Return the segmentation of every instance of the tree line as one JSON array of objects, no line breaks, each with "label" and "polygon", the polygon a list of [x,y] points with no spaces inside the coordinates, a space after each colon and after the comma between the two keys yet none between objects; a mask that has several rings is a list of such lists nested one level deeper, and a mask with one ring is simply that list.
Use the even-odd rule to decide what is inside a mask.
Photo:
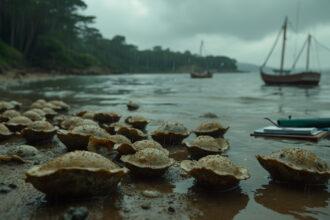
[{"label": "tree line", "polygon": [[93,27],[95,20],[95,16],[88,16],[81,13],[87,6],[83,0],[0,0],[0,67],[21,66],[39,67],[45,69],[81,69],[93,67],[98,67],[105,68],[113,72],[183,72],[201,69],[207,69],[220,72],[231,71],[237,71],[236,60],[223,56],[209,56],[203,57],[193,54],[189,51],[181,52],[176,52],[169,49],[164,49],[160,46],[156,46],[152,49],[140,50],[137,46],[127,43],[124,36],[115,36],[111,39],[104,38],[99,30]]}]

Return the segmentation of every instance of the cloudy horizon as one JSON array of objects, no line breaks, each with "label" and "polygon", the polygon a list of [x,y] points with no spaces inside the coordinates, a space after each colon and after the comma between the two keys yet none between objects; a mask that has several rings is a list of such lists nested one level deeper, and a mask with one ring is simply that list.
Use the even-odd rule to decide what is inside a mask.
[{"label": "cloudy horizon", "polygon": [[[259,65],[263,63],[283,22],[285,15],[289,16],[291,30],[288,34],[288,50],[286,62],[289,68],[309,32],[326,46],[330,48],[330,0],[324,0],[311,1],[307,0],[279,0],[275,1],[269,0],[223,0],[219,1],[211,0],[205,0],[201,3],[197,0],[120,0],[85,0],[89,8],[84,13],[97,16],[95,25],[106,38],[111,38],[116,35],[124,35],[128,43],[137,45],[141,49],[148,49],[158,45],[176,51],[182,51],[189,50],[193,53],[198,53],[199,46],[202,39],[205,43],[205,55],[224,55],[235,59],[240,62],[249,63]],[[312,49],[312,67],[319,68],[330,68],[330,51],[315,45]],[[279,66],[280,45],[278,45],[268,65]],[[297,66],[305,65],[303,55]],[[296,28],[299,34],[294,33]]]}]

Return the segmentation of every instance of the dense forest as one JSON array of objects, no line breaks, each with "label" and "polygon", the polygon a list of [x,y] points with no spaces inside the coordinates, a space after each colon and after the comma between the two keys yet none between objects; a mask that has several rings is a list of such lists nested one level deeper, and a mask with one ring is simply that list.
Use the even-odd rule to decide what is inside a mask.
[{"label": "dense forest", "polygon": [[80,13],[88,7],[83,0],[0,0],[0,69],[10,68],[31,67],[41,68],[47,70],[65,70],[72,69],[79,70],[98,67],[113,73],[128,72],[182,72],[189,71],[193,69],[209,69],[213,71],[223,72],[228,71],[237,71],[236,60],[223,56],[211,56],[201,57],[188,51],[184,52],[176,52],[157,46],[151,49],[145,50],[139,50],[137,46],[127,43],[124,36],[115,36],[111,39],[104,38],[98,29],[92,27],[95,20],[95,16],[87,16]]}]

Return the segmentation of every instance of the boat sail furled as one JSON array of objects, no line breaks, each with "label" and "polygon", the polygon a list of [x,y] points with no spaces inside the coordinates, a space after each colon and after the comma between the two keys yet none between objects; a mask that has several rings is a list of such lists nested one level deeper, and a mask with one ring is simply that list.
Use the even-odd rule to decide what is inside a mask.
[{"label": "boat sail furled", "polygon": [[[264,63],[260,68],[260,72],[262,80],[264,81],[266,85],[305,85],[314,86],[318,85],[321,77],[321,75],[319,72],[311,71],[309,67],[310,59],[310,55],[311,35],[309,35],[302,49],[296,59],[293,65],[293,70],[301,54],[306,46],[307,44],[306,68],[305,70],[301,72],[291,73],[292,70],[289,71],[284,69],[285,56],[287,31],[288,22],[288,18],[286,16],[284,23],[280,32],[276,39],[274,44]],[[277,43],[281,33],[283,34],[280,69],[275,71],[279,74],[272,74],[264,72],[264,68],[272,53]]]}]

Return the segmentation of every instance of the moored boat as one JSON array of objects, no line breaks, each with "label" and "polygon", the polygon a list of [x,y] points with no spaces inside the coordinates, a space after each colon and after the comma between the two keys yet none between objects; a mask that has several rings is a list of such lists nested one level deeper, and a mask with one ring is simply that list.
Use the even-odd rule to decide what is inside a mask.
[{"label": "moored boat", "polygon": [[[260,68],[260,72],[262,80],[264,81],[266,85],[289,85],[298,86],[303,85],[312,86],[316,86],[320,83],[321,74],[320,72],[312,71],[309,68],[310,57],[311,35],[309,35],[303,46],[303,47],[294,62],[293,66],[291,70],[285,70],[284,67],[285,55],[287,27],[288,23],[288,19],[286,16],[284,23],[270,52],[267,57],[265,62]],[[283,31],[283,38],[281,56],[281,62],[280,69],[275,71],[277,74],[266,73],[263,68],[264,68],[274,49],[276,45],[280,35]],[[293,72],[296,64],[299,59],[301,54],[307,45],[306,64],[306,70],[298,72]]]}]

